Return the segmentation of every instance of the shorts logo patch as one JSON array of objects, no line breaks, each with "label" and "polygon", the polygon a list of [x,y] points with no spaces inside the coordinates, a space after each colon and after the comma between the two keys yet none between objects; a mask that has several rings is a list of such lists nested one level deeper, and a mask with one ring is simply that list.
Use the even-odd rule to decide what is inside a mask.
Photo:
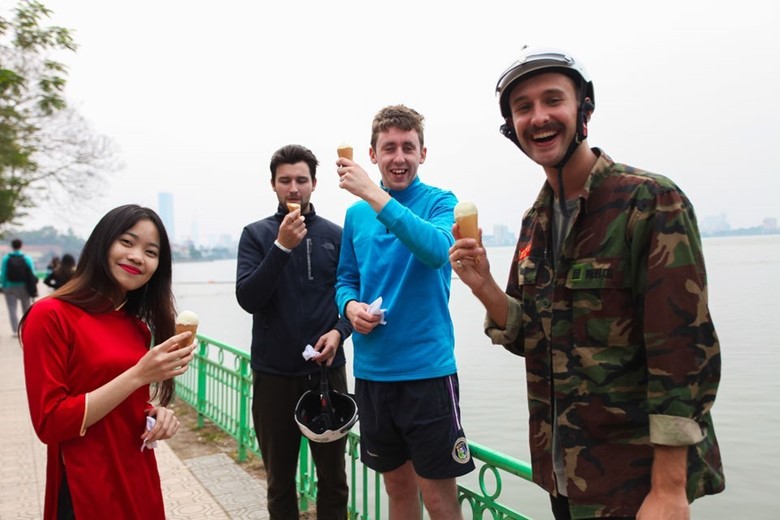
[{"label": "shorts logo patch", "polygon": [[460,464],[464,464],[468,463],[471,459],[470,451],[468,445],[467,441],[465,437],[459,437],[455,442],[453,446],[452,455],[453,459]]}]

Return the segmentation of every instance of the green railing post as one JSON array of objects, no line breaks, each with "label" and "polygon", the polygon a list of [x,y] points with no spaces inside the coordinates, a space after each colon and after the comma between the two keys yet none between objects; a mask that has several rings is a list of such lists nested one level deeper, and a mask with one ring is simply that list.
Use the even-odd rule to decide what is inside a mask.
[{"label": "green railing post", "polygon": [[357,478],[357,466],[355,454],[358,453],[357,449],[357,441],[354,436],[348,434],[347,443],[347,455],[350,462],[350,488],[351,490],[348,511],[348,520],[356,520],[360,518],[357,508],[357,493],[353,492],[356,488]]},{"label": "green railing post", "polygon": [[249,424],[252,381],[249,376],[251,371],[250,362],[248,358],[241,358],[239,363],[240,379],[239,383],[240,389],[239,416],[239,427],[238,462],[244,462],[247,457],[247,444],[249,441]]},{"label": "green railing post", "polygon": [[299,511],[307,511],[309,506],[310,481],[309,466],[308,456],[309,452],[308,447],[308,439],[301,437],[301,440],[299,454],[299,479],[298,483],[299,499]]},{"label": "green railing post", "polygon": [[198,348],[197,381],[197,401],[196,410],[198,415],[197,422],[198,428],[202,428],[204,425],[204,414],[207,401],[206,395],[207,383],[207,363],[205,363],[208,352],[208,343],[204,340],[200,340]]}]

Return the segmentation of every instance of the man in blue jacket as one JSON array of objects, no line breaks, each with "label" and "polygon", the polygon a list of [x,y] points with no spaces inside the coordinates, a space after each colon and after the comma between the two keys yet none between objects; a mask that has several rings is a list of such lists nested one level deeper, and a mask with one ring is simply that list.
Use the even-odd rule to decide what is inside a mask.
[{"label": "man in blue jacket", "polygon": [[[340,187],[362,199],[347,210],[337,281],[337,306],[353,325],[355,391],[360,412],[361,461],[383,475],[392,519],[420,518],[419,490],[432,520],[462,518],[457,499],[456,479],[474,468],[460,419],[459,390],[454,351],[454,331],[448,307],[451,277],[448,250],[454,241],[451,231],[456,198],[452,193],[422,183],[416,172],[427,156],[423,135],[423,116],[403,105],[385,107],[374,117],[369,155],[381,172],[381,185],[377,185],[358,164],[344,157],[337,160]],[[381,296],[383,312],[371,305]]]},{"label": "man in blue jacket", "polygon": [[[19,315],[18,310],[19,304],[23,315],[27,311],[31,304],[33,296],[37,296],[30,293],[27,287],[31,274],[35,272],[33,261],[21,251],[23,243],[21,239],[16,238],[11,241],[12,251],[5,255],[0,266],[0,285],[4,294],[8,309],[12,335],[17,337]],[[29,270],[25,269],[25,264]]]},{"label": "man in blue jacket", "polygon": [[[319,389],[321,363],[327,366],[332,389],[346,394],[347,386],[343,342],[351,333],[350,323],[340,318],[335,302],[335,284],[342,230],[339,226],[317,215],[309,199],[316,186],[317,159],[309,149],[298,145],[287,145],[276,151],[270,160],[271,184],[279,203],[276,214],[246,226],[240,238],[237,265],[236,294],[239,305],[253,316],[251,364],[254,373],[253,412],[254,425],[267,474],[268,488],[268,510],[273,520],[295,520],[299,519],[295,477],[301,433],[294,418],[294,410],[300,396],[308,390]],[[317,469],[317,519],[322,520],[344,520],[347,514],[348,487],[345,469],[345,437],[328,443],[309,443]],[[312,345],[317,355],[307,362],[302,355],[306,345]]]}]

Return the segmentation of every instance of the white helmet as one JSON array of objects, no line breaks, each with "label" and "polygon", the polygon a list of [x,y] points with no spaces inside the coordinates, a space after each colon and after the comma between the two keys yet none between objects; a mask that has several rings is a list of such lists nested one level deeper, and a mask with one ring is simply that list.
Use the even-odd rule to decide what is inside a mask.
[{"label": "white helmet", "polygon": [[560,72],[570,76],[581,90],[580,95],[582,99],[589,98],[591,103],[591,111],[595,106],[595,100],[593,84],[583,64],[568,53],[562,50],[551,48],[535,48],[524,46],[518,59],[501,74],[496,86],[496,92],[498,96],[502,115],[506,118],[511,117],[508,104],[508,96],[512,89],[521,79],[525,79],[531,75],[543,72]]},{"label": "white helmet", "polygon": [[309,390],[302,395],[296,405],[294,414],[296,422],[303,435],[314,442],[323,443],[331,442],[344,437],[358,420],[357,404],[350,396],[328,388],[327,372],[323,371],[319,393]]}]

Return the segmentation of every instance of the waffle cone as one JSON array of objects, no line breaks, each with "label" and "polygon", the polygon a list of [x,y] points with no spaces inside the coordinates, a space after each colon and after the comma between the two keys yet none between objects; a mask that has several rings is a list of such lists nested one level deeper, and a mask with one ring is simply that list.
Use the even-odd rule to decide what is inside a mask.
[{"label": "waffle cone", "polygon": [[456,218],[460,233],[463,238],[472,238],[479,241],[478,215],[475,213]]},{"label": "waffle cone", "polygon": [[178,348],[182,348],[187,346],[191,344],[195,340],[195,336],[197,332],[198,328],[198,324],[184,324],[176,323],[176,334],[182,333],[186,331],[190,331],[193,335],[191,337],[178,343]]},{"label": "waffle cone", "polygon": [[345,158],[349,160],[353,160],[353,148],[350,146],[345,145],[337,147],[337,153],[340,158]]}]

